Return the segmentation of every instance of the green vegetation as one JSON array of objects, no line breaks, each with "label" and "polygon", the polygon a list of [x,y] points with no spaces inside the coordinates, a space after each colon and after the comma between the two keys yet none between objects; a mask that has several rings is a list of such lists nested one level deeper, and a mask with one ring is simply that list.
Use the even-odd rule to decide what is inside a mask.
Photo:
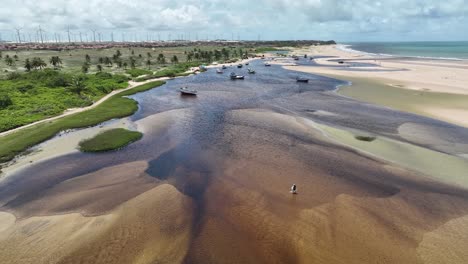
[{"label": "green vegetation", "polygon": [[355,138],[356,139],[362,141],[371,142],[375,140],[376,138],[377,137],[369,136],[356,135]]},{"label": "green vegetation", "polygon": [[137,68],[133,69],[130,69],[125,72],[130,75],[132,77],[136,77],[144,75],[149,75],[153,73],[153,71],[142,69]]},{"label": "green vegetation", "polygon": [[92,126],[114,118],[121,118],[133,114],[137,109],[137,102],[123,96],[128,96],[136,93],[145,91],[164,84],[164,82],[156,81],[135,87],[135,88],[121,92],[113,96],[98,106],[90,110],[75,114],[20,130],[2,137],[0,137],[0,163],[9,161],[19,154],[31,147],[55,136],[58,132],[69,129],[80,128]]},{"label": "green vegetation", "polygon": [[170,77],[185,76],[191,73],[186,73],[186,71],[193,67],[199,66],[201,64],[198,62],[184,62],[186,63],[182,63],[174,64],[154,73],[153,74],[141,77],[135,79],[135,81],[140,82],[150,79],[157,78],[166,77]]},{"label": "green vegetation", "polygon": [[274,51],[279,51],[280,49],[273,47],[259,47],[255,49],[255,52],[258,53],[264,53]]},{"label": "green vegetation", "polygon": [[101,152],[115,150],[122,148],[140,139],[143,134],[137,131],[132,131],[121,128],[118,128],[105,131],[92,138],[84,140],[79,143],[80,150],[84,152]]},{"label": "green vegetation", "polygon": [[115,89],[121,89],[128,86],[127,77],[123,75],[114,75],[109,73],[85,74],[74,75],[50,69],[46,69],[41,71],[32,71],[28,73],[18,73],[14,72],[9,74],[6,79],[0,81],[0,132],[8,130],[43,119],[60,114],[66,109],[87,106]]}]

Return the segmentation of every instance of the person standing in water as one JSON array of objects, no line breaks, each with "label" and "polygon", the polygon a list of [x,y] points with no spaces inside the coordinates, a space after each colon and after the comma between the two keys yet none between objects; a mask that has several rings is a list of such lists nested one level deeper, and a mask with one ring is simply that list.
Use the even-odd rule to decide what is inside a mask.
[{"label": "person standing in water", "polygon": [[289,191],[293,194],[297,194],[297,188],[296,184],[293,184],[291,187],[291,191]]}]

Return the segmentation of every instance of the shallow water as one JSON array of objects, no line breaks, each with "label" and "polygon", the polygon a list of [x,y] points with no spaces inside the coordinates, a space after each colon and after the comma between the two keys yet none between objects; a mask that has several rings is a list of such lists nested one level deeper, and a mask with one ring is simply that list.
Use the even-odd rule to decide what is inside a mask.
[{"label": "shallow water", "polygon": [[[64,205],[54,206],[53,195],[64,192],[62,185],[72,179],[106,168],[138,161],[145,161],[149,164],[142,174],[145,180],[155,185],[168,183],[194,202],[193,211],[184,212],[193,216],[189,250],[184,253],[186,262],[204,262],[209,255],[214,263],[229,256],[239,261],[256,262],[280,258],[280,262],[299,262],[299,252],[281,244],[295,245],[296,242],[270,237],[272,231],[265,225],[265,235],[274,242],[269,247],[264,245],[245,248],[240,245],[254,235],[252,221],[258,220],[280,224],[291,223],[286,212],[292,210],[293,214],[332,203],[342,195],[353,197],[393,197],[403,189],[409,189],[415,192],[433,192],[456,197],[467,195],[462,189],[416,180],[412,172],[388,170],[385,164],[327,140],[317,131],[307,126],[306,119],[336,127],[361,131],[375,135],[384,136],[437,150],[444,141],[463,145],[452,149],[444,145],[443,151],[452,154],[468,153],[468,129],[412,114],[404,113],[339,96],[334,91],[342,82],[330,78],[284,70],[279,66],[264,67],[260,59],[241,69],[232,67],[219,74],[212,69],[203,74],[172,80],[162,87],[132,96],[140,104],[139,111],[129,118],[145,133],[143,139],[119,151],[99,154],[76,153],[51,159],[19,171],[0,183],[0,201],[3,208],[21,217],[65,213],[78,211],[86,215],[99,215],[115,209],[120,204],[104,202],[99,206],[90,209],[74,200]],[[410,139],[400,137],[398,128],[405,123],[419,124],[428,131],[437,131],[430,136],[439,144],[418,140],[417,136]],[[197,97],[181,97],[176,89],[187,85],[200,91]],[[294,201],[284,194],[292,183],[298,183],[300,195]],[[246,79],[233,81],[228,78],[230,71],[246,75]],[[223,243],[238,245],[236,250],[226,254]],[[295,78],[300,75],[310,78],[309,83],[296,83]],[[452,216],[468,212],[468,207],[462,206],[459,211],[446,213]],[[247,67],[255,68],[257,74],[247,74]],[[231,234],[223,238],[221,230],[230,230]],[[137,195],[137,191],[125,196],[127,200]],[[145,183],[140,192],[147,191],[149,186]],[[439,220],[450,218],[442,213]],[[276,232],[280,233],[289,231],[278,228]]]}]

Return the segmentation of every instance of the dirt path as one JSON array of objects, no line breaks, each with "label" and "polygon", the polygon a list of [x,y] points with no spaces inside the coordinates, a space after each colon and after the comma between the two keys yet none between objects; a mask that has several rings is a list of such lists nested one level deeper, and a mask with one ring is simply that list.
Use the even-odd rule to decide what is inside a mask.
[{"label": "dirt path", "polygon": [[141,82],[129,81],[129,84],[127,88],[119,90],[115,90],[103,97],[101,99],[89,106],[81,108],[74,108],[65,110],[63,114],[45,119],[40,120],[35,122],[6,131],[0,133],[0,137],[4,136],[29,127],[46,122],[58,119],[67,116],[85,111],[92,109],[98,106],[113,96],[120,93],[131,89],[144,84],[155,81],[161,81],[171,79],[167,77],[162,77],[158,78],[151,79]]}]

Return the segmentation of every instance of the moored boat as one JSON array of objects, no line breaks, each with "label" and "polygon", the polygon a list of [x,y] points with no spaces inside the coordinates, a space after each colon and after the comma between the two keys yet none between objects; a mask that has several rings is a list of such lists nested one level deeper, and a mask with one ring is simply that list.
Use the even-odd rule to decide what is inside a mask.
[{"label": "moored boat", "polygon": [[238,75],[233,72],[230,74],[230,78],[233,80],[244,79],[244,76],[242,75]]},{"label": "moored boat", "polygon": [[180,88],[179,89],[179,90],[181,94],[181,95],[185,95],[196,96],[197,94],[197,90],[191,89],[187,87],[182,87]]},{"label": "moored boat", "polygon": [[238,68],[242,68],[244,66],[242,64],[238,64],[237,67]]},{"label": "moored boat", "polygon": [[226,69],[228,68],[224,65],[222,65],[222,69]]},{"label": "moored boat", "polygon": [[309,81],[309,79],[304,77],[297,77],[296,80],[298,82],[308,83]]},{"label": "moored boat", "polygon": [[250,68],[248,68],[248,73],[251,74],[255,74],[256,73],[255,70],[254,70]]},{"label": "moored boat", "polygon": [[216,73],[221,74],[224,72],[220,69],[218,69],[217,68]]},{"label": "moored boat", "polygon": [[266,61],[264,65],[267,67],[272,65],[271,64],[267,62]]}]

